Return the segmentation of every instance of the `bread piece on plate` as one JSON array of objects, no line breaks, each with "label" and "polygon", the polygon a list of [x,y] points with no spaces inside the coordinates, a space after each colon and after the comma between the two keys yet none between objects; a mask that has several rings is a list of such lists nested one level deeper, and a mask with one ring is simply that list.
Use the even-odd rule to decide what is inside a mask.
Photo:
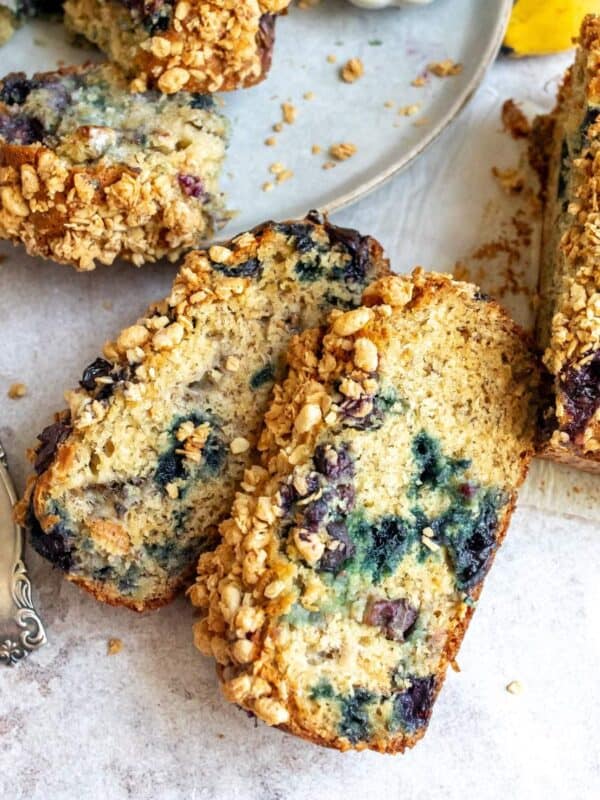
[{"label": "bread piece on plate", "polygon": [[209,96],[181,93],[168,97],[157,92],[131,93],[121,71],[111,65],[86,65],[27,77],[22,73],[11,73],[0,82],[0,237],[23,243],[31,255],[44,256],[85,271],[122,257],[138,265],[164,257],[175,259],[181,252],[198,246],[228,219],[218,181],[226,149],[227,125]]},{"label": "bread piece on plate", "polygon": [[69,409],[41,434],[35,458],[37,477],[32,479],[20,514],[30,527],[33,547],[74,581],[105,602],[142,610],[167,603],[192,578],[199,554],[215,544],[218,523],[228,514],[236,485],[250,461],[274,380],[279,376],[286,347],[293,334],[317,323],[334,307],[349,308],[358,304],[366,284],[389,271],[380,247],[373,239],[319,221],[315,214],[297,223],[268,223],[227,243],[187,255],[168,298],[149,309],[145,317],[122,332],[84,372],[81,385],[69,394]]},{"label": "bread piece on plate", "polygon": [[182,90],[198,92],[228,91],[253,85],[265,79],[270,67],[274,42],[276,14],[284,12],[291,0],[177,0],[68,0],[65,4],[65,19],[68,27],[87,38],[107,54],[110,60],[121,66],[134,81],[133,87],[143,91],[149,86],[168,94]]},{"label": "bread piece on plate", "polygon": [[196,646],[216,658],[224,695],[267,722],[314,742],[344,750],[352,748],[394,752],[410,747],[423,735],[448,665],[454,659],[478,599],[485,576],[503,539],[533,451],[539,371],[525,337],[499,306],[482,298],[476,287],[417,270],[411,277],[387,277],[367,289],[363,308],[332,312],[328,328],[306,332],[293,340],[289,353],[289,374],[275,389],[259,445],[262,459],[247,471],[230,516],[220,527],[222,542],[213,553],[202,555],[190,597],[203,615],[194,628]]},{"label": "bread piece on plate", "polygon": [[567,72],[559,93],[557,105],[552,114],[536,121],[531,149],[532,160],[542,176],[544,204],[543,239],[539,289],[540,301],[537,330],[539,344],[544,353],[544,361],[553,379],[553,400],[546,414],[543,455],[589,471],[600,472],[600,192],[600,16],[589,15],[584,19],[575,64]]}]

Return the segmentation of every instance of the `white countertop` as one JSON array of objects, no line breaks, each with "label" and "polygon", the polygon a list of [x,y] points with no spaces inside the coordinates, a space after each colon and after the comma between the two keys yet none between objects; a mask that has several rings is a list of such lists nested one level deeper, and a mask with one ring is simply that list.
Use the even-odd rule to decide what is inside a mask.
[{"label": "white countertop", "polygon": [[[28,561],[51,643],[15,669],[0,671],[0,798],[15,800],[199,800],[361,800],[366,797],[394,800],[497,800],[587,800],[600,796],[600,581],[600,524],[580,519],[557,516],[523,504],[516,512],[507,540],[496,560],[458,658],[462,672],[449,674],[425,738],[413,752],[397,757],[327,751],[258,724],[220,698],[212,663],[198,654],[191,645],[191,612],[184,599],[159,612],[142,616],[101,606],[68,583],[33,553]],[[23,453],[53,409],[62,407],[62,390],[78,379],[82,368],[96,356],[101,343],[135,318],[148,302],[166,293],[174,268],[153,265],[142,272],[121,266],[86,275],[29,259],[5,245],[6,260],[0,267],[0,313],[3,320],[0,354],[0,431],[20,489],[27,469]],[[548,107],[566,59],[497,63],[472,103],[429,152],[402,175],[334,220],[380,238],[399,271],[417,264],[446,270],[487,236],[494,222],[488,196],[499,191],[489,176],[490,165],[513,166],[517,147],[500,131],[499,106],[507,96]],[[24,380],[30,393],[18,402],[5,398],[9,384]],[[123,639],[122,653],[107,656],[108,638]],[[522,694],[510,695],[504,687],[515,679],[523,684]],[[588,509],[590,492],[600,495],[600,483],[587,481]],[[527,502],[537,504],[535,486]],[[547,477],[559,474],[546,466]]]}]

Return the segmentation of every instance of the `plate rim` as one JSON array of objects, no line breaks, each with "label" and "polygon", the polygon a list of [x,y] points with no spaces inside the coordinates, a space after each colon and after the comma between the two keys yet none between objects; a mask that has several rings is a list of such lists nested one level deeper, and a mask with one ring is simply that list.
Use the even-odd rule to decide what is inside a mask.
[{"label": "plate rim", "polygon": [[434,143],[450,124],[454,122],[480,86],[489,68],[495,60],[500,51],[513,6],[513,0],[501,0],[502,6],[499,10],[498,20],[483,57],[470,80],[456,98],[446,113],[430,131],[428,135],[422,139],[394,163],[373,177],[362,182],[349,191],[320,207],[321,213],[331,214],[345,208],[366,197],[381,187],[409,167],[415,160],[420,155]]}]

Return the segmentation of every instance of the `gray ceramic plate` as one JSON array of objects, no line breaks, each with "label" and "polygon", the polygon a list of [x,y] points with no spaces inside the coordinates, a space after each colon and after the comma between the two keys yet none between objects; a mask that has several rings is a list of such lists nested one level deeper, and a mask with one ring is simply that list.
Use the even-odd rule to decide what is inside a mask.
[{"label": "gray ceramic plate", "polygon": [[[310,206],[334,211],[358,199],[410,164],[454,118],[476,89],[497,54],[512,7],[512,0],[437,0],[428,6],[365,12],[341,0],[327,0],[307,12],[294,7],[278,24],[278,38],[272,72],[267,82],[251,90],[227,96],[225,108],[234,125],[226,185],[233,204],[241,212],[226,232],[245,229],[267,217],[285,218],[301,216]],[[425,87],[415,88],[410,82],[423,73],[429,63],[449,58],[464,65],[461,75],[444,78],[430,77]],[[323,170],[329,146],[346,141],[357,146],[356,155],[332,169]],[[365,76],[351,85],[339,80],[340,65],[353,56],[363,60]],[[294,177],[265,194],[261,189],[263,182],[275,183],[268,167],[275,162],[294,172]],[[280,104],[289,100],[298,109],[296,122],[275,135],[271,126],[281,119]],[[400,116],[398,108],[419,103],[419,112],[412,116]],[[263,141],[274,134],[278,143],[275,147],[266,147]],[[311,154],[312,144],[322,147],[321,155]],[[316,95],[311,101],[303,98],[308,91]],[[327,56],[336,56],[336,64],[329,63]]]}]

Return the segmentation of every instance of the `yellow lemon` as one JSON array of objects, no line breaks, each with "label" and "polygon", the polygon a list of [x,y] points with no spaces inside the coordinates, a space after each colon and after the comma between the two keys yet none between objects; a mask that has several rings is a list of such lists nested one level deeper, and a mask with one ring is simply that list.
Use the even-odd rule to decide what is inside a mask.
[{"label": "yellow lemon", "polygon": [[543,55],[564,51],[573,47],[573,38],[578,35],[582,20],[586,13],[600,12],[600,0],[516,0],[504,44],[516,56]]}]

